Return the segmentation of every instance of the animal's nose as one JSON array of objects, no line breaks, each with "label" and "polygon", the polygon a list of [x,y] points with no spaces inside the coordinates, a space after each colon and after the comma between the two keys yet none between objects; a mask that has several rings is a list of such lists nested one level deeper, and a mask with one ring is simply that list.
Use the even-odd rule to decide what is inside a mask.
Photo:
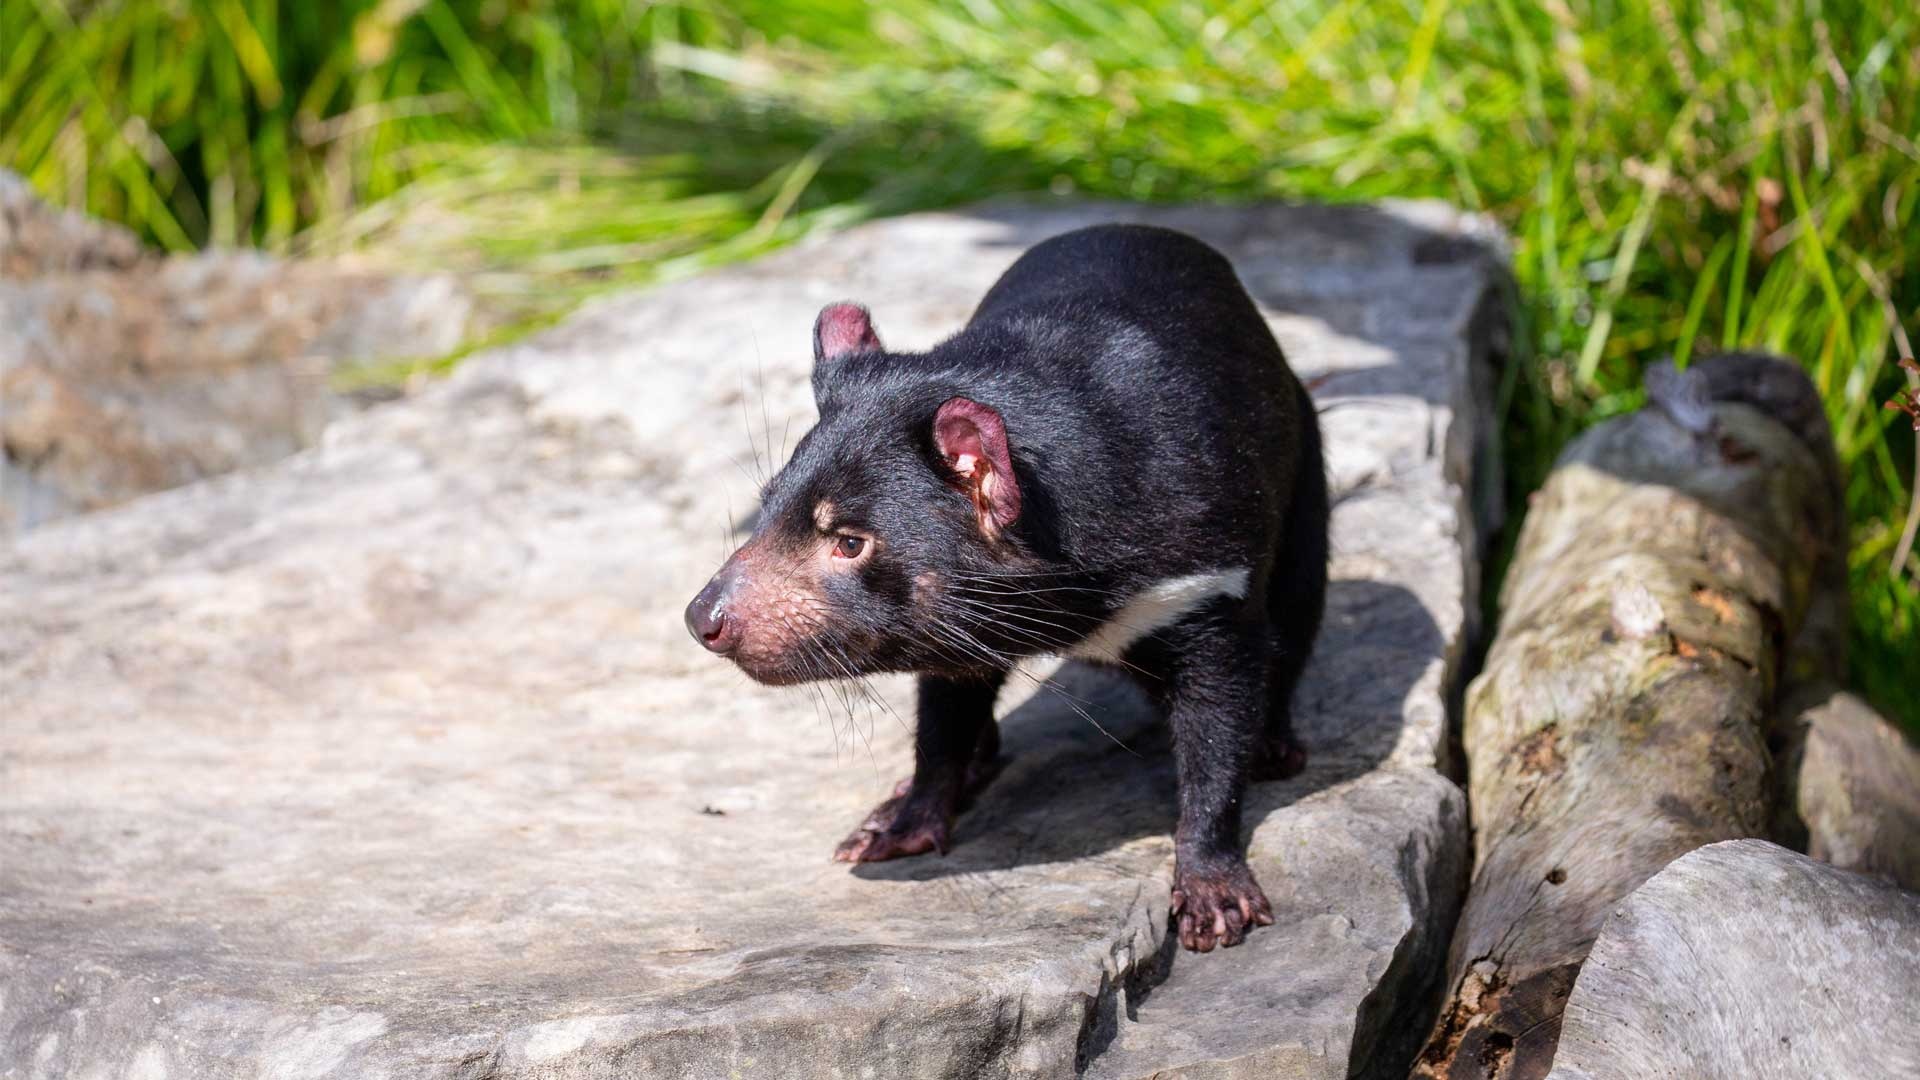
[{"label": "animal's nose", "polygon": [[708,649],[725,656],[739,645],[741,621],[728,612],[727,603],[735,577],[730,566],[715,576],[686,608],[685,621],[690,633]]}]

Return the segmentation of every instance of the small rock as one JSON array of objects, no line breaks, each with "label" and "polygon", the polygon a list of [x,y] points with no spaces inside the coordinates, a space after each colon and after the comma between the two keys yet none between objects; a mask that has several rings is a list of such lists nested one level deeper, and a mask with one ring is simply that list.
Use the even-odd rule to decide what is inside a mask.
[{"label": "small rock", "polygon": [[1801,708],[1793,724],[1804,732],[1794,792],[1799,819],[1805,824],[1808,854],[1839,867],[1880,875],[1910,890],[1920,891],[1920,753],[1903,734],[1857,695],[1837,690],[1820,694]]},{"label": "small rock", "polygon": [[1765,841],[1748,839],[1709,844],[1677,859],[1631,894],[1608,919],[1569,997],[1551,1080],[1649,1080],[1686,1077],[1702,1080],[1868,1080],[1920,1076],[1920,1023],[1915,1022],[1915,1002],[1920,1000],[1920,897],[1865,875],[1843,871]]}]

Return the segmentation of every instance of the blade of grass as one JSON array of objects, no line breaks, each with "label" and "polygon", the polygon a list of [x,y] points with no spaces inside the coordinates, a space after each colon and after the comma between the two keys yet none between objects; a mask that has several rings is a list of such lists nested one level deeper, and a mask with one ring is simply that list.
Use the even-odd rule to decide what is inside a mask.
[{"label": "blade of grass", "polygon": [[1624,293],[1659,204],[1671,165],[1673,144],[1692,123],[1699,99],[1691,98],[1682,106],[1663,143],[1661,153],[1640,186],[1639,199],[1633,217],[1624,233],[1612,267],[1600,308],[1595,315],[1577,364],[1576,379],[1581,386],[1592,386],[1598,365],[1612,327],[1615,310]]},{"label": "blade of grass", "polygon": [[1706,306],[1721,268],[1732,253],[1732,237],[1723,237],[1713,248],[1697,278],[1675,346],[1673,363],[1678,370],[1685,370],[1705,312]]},{"label": "blade of grass", "polygon": [[1753,238],[1756,229],[1759,200],[1759,186],[1754,176],[1747,185],[1743,199],[1727,293],[1728,297],[1721,342],[1722,348],[1729,350],[1737,348],[1743,339],[1740,321],[1742,302],[1747,293],[1748,270]]}]

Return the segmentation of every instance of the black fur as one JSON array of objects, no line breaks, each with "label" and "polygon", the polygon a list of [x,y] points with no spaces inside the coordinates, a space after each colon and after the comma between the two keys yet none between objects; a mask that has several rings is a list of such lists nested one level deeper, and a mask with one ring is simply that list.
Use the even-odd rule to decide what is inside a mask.
[{"label": "black fur", "polygon": [[[1239,852],[1241,794],[1250,777],[1296,770],[1304,758],[1289,736],[1289,700],[1320,623],[1326,583],[1328,505],[1318,427],[1311,402],[1225,257],[1194,238],[1158,227],[1098,226],[1057,237],[1028,250],[991,289],[964,330],[924,354],[863,351],[819,361],[812,378],[821,418],[763,494],[762,530],[804,545],[822,499],[836,509],[830,533],[846,528],[874,537],[876,549],[858,570],[824,582],[827,616],[796,651],[794,679],[891,670],[922,673],[915,777],[905,791],[876,811],[856,859],[926,850],[901,838],[918,829],[944,851],[946,823],[994,758],[992,699],[1014,658],[1069,649],[1139,590],[1172,577],[1242,566],[1251,572],[1244,601],[1222,595],[1174,625],[1134,644],[1122,663],[1166,709],[1173,732],[1180,796],[1176,882],[1182,941],[1193,948],[1235,943],[1266,908]],[[991,407],[1003,418],[1022,506],[1018,517],[998,539],[983,535],[975,507],[932,437],[935,410],[957,396]]]}]

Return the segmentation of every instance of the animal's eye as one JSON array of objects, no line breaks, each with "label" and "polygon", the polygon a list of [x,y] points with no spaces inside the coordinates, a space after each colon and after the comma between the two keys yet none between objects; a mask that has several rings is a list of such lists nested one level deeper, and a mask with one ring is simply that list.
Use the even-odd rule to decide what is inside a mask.
[{"label": "animal's eye", "polygon": [[833,551],[836,557],[850,559],[857,558],[863,551],[867,541],[862,537],[850,535],[842,535],[836,540]]}]

